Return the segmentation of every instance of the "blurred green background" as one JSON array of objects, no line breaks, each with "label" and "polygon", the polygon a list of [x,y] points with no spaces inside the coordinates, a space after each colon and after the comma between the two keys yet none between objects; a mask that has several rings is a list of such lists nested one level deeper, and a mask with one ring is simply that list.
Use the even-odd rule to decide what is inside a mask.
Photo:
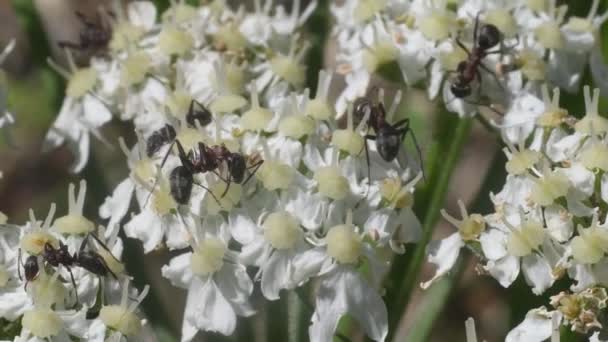
[{"label": "blurred green background", "polygon": [[[75,10],[94,15],[96,8],[110,1],[80,0],[13,0],[0,2],[0,48],[12,38],[17,38],[18,46],[2,67],[8,74],[10,111],[16,115],[17,123],[12,130],[13,142],[0,136],[0,171],[4,172],[0,184],[0,211],[7,214],[11,223],[22,224],[26,221],[28,209],[33,208],[38,217],[45,215],[51,202],[57,202],[59,215],[67,212],[67,185],[82,178],[88,181],[88,190],[85,210],[89,217],[98,217],[97,209],[116,184],[128,175],[125,160],[116,143],[120,135],[133,142],[133,133],[130,124],[115,120],[103,129],[104,136],[113,144],[113,149],[92,138],[91,158],[85,170],[77,176],[66,171],[73,158],[68,149],[63,147],[48,153],[41,153],[42,142],[61,105],[66,82],[45,63],[48,56],[63,63],[63,57],[56,44],[59,40],[77,40],[80,24],[74,15]],[[505,176],[503,155],[500,151],[499,137],[476,122],[460,122],[455,115],[442,111],[440,104],[427,101],[424,91],[417,89],[405,89],[403,85],[377,77],[372,82],[386,88],[389,95],[397,89],[405,90],[404,106],[400,113],[413,118],[415,131],[423,147],[428,179],[417,194],[416,212],[434,229],[433,239],[443,238],[455,229],[436,217],[426,217],[433,198],[439,207],[444,207],[451,213],[457,212],[456,200],[461,197],[471,210],[487,214],[492,208],[487,193],[500,190]],[[459,264],[459,269],[424,293],[414,286],[412,296],[390,302],[407,305],[407,310],[398,306],[389,308],[392,332],[396,340],[419,341],[464,341],[464,320],[471,316],[476,319],[479,337],[488,341],[502,341],[508,330],[521,321],[530,308],[548,304],[548,297],[566,288],[568,284],[559,284],[543,296],[534,296],[521,278],[510,289],[503,289],[495,280],[475,273],[476,261],[464,252],[465,257]],[[160,277],[160,268],[169,258],[168,251],[158,251],[144,257],[139,242],[127,239],[125,257],[129,270],[139,288],[148,282],[154,291],[145,301],[144,310],[150,322],[150,341],[178,341],[182,311],[185,302],[184,291],[172,287]],[[200,334],[200,341],[287,340],[288,327],[276,318],[286,316],[290,299],[267,303],[256,291],[253,302],[259,312],[256,316],[239,321],[238,329],[233,337],[224,337],[214,334]],[[321,0],[318,9],[306,24],[307,37],[314,43],[308,58],[308,84],[314,89],[318,70],[323,66],[336,67],[333,59],[335,48],[330,35],[331,16],[328,10],[328,1]],[[397,259],[387,285],[387,296],[396,300],[409,264],[416,253],[413,247],[405,255]],[[561,105],[576,116],[584,112],[582,94],[563,94]],[[570,15],[586,16],[591,1],[566,1],[570,8]],[[364,341],[363,335],[347,321],[339,329],[353,341]],[[430,277],[432,270],[425,266],[412,284]],[[157,0],[158,8],[167,8],[169,1]],[[576,336],[564,333],[565,341],[577,341]],[[600,113],[606,113],[606,101],[602,97]],[[338,93],[342,84],[334,81],[334,94]],[[607,1],[601,1],[600,14],[607,9]],[[302,318],[306,328],[309,313],[305,312]],[[585,83],[590,84],[590,76],[586,70]],[[303,331],[300,339],[305,340],[307,335]],[[436,188],[442,181],[445,189]],[[279,1],[289,7],[290,1]]]}]

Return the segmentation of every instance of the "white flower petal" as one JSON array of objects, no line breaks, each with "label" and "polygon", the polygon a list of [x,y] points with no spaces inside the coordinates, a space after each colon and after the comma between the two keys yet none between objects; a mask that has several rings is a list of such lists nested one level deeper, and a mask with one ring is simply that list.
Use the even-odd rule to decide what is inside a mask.
[{"label": "white flower petal", "polygon": [[156,7],[153,2],[149,1],[136,1],[129,3],[128,8],[127,7],[129,21],[135,25],[140,26],[146,29],[150,29],[154,26],[156,19],[157,12]]},{"label": "white flower petal", "polygon": [[201,330],[217,332],[227,336],[233,333],[236,326],[236,314],[230,304],[222,294],[220,290],[213,281],[209,278],[202,280],[197,277],[194,277],[188,291],[187,301],[184,316],[184,325],[188,323],[187,331],[192,332],[191,326]]},{"label": "white flower petal", "polygon": [[251,265],[262,266],[266,263],[268,259],[272,249],[269,244],[261,234],[260,234],[250,243],[246,245],[243,245],[239,254],[239,261],[247,265]]},{"label": "white flower petal", "polygon": [[479,238],[483,253],[489,260],[497,260],[502,258],[507,255],[506,244],[506,233],[498,229],[488,229],[481,234]]},{"label": "white flower petal", "polygon": [[104,202],[99,209],[99,216],[105,219],[110,219],[107,227],[112,227],[120,222],[128,212],[132,197],[136,186],[130,178],[127,178],[116,186],[111,196],[106,197]]},{"label": "white flower petal", "polygon": [[190,267],[191,263],[192,252],[183,254],[179,255],[171,259],[168,265],[164,265],[161,270],[163,277],[169,279],[172,285],[183,288],[188,288],[192,279],[193,275]]},{"label": "white flower petal", "polygon": [[546,259],[543,257],[533,253],[522,258],[522,266],[521,264],[522,271],[528,285],[533,286],[532,292],[537,295],[541,294],[553,284],[554,280],[551,267]]},{"label": "white flower petal", "polygon": [[573,233],[574,225],[570,217],[564,208],[558,205],[552,205],[545,208],[544,215],[545,220],[547,225],[548,232],[552,238],[559,242],[565,242],[569,240]]},{"label": "white flower petal", "polygon": [[552,332],[552,315],[543,307],[537,309],[533,309],[528,312],[524,321],[508,333],[505,342],[540,342],[544,341],[550,337]]},{"label": "white flower petal", "polygon": [[381,297],[355,270],[345,267],[339,267],[334,271],[324,276],[317,291],[316,308],[312,318],[312,324],[309,329],[311,341],[331,341],[340,317],[347,313],[353,316],[371,339],[378,341],[384,341],[388,332],[387,310]]},{"label": "white flower petal", "polygon": [[99,99],[94,96],[88,94],[83,97],[83,120],[87,125],[89,129],[94,129],[99,127],[108,122],[112,119],[112,115],[110,111]]},{"label": "white flower petal", "polygon": [[223,296],[234,306],[236,304],[240,304],[239,309],[244,310],[236,313],[242,316],[248,316],[254,313],[254,311],[249,304],[249,299],[253,291],[253,283],[246,270],[245,265],[225,263],[221,270],[220,270],[214,275],[217,285],[221,291]]},{"label": "white flower petal", "polygon": [[498,280],[501,285],[506,288],[510,286],[516,279],[519,274],[520,270],[520,262],[519,258],[511,256],[507,256],[503,258],[496,260],[490,260],[484,268],[489,272],[491,276]]},{"label": "white flower petal", "polygon": [[129,237],[138,239],[143,242],[144,252],[148,253],[158,246],[162,240],[163,236],[163,223],[161,219],[150,210],[144,210],[133,217],[129,222],[124,225],[125,234]]},{"label": "white flower petal", "polygon": [[299,254],[294,258],[293,263],[294,270],[292,282],[296,285],[300,285],[301,283],[306,282],[310,278],[316,276],[321,270],[326,260],[331,259],[326,255],[324,247],[316,247]]},{"label": "white flower petal", "polygon": [[432,241],[427,247],[428,261],[438,266],[435,275],[429,280],[420,284],[420,286],[424,289],[428,288],[432,283],[448,272],[449,272],[456,262],[460,252],[460,249],[465,245],[458,232],[456,232],[442,240],[436,241]]},{"label": "white flower petal", "polygon": [[290,274],[292,271],[291,262],[289,252],[277,250],[275,250],[268,260],[266,264],[262,266],[261,290],[265,298],[269,300],[275,300],[279,299],[279,294],[280,290],[288,287],[290,283]]},{"label": "white flower petal", "polygon": [[230,232],[233,238],[238,242],[244,245],[251,243],[256,236],[259,229],[256,224],[252,220],[250,216],[246,214],[243,210],[234,210],[229,213],[228,219],[228,223]]}]

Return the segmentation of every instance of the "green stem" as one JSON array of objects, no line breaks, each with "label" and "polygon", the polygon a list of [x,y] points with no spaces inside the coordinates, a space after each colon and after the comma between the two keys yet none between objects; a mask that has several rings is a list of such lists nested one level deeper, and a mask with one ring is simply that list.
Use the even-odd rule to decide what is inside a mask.
[{"label": "green stem", "polygon": [[[414,329],[408,333],[405,340],[411,342],[428,341],[436,320],[442,312],[449,298],[465,267],[468,263],[469,255],[464,255],[456,264],[448,276],[431,287],[425,295],[421,309],[419,313],[415,315]],[[493,211],[493,204],[488,200],[489,192],[498,192],[503,185],[506,175],[506,171],[504,166],[507,160],[503,153],[498,153],[495,156],[491,166],[486,175],[483,183],[473,203],[471,212],[480,213],[484,214]]]},{"label": "green stem", "polygon": [[407,268],[405,275],[396,285],[398,293],[395,299],[388,302],[392,304],[389,313],[389,335],[387,339],[390,341],[397,328],[397,324],[406,308],[410,298],[411,294],[417,285],[418,278],[418,274],[424,260],[426,247],[433,234],[435,226],[440,214],[448,188],[449,182],[461,153],[461,151],[469,135],[474,119],[468,118],[459,120],[456,126],[445,157],[444,162],[440,166],[441,170],[432,191],[427,212],[423,224],[423,230],[421,239],[417,244],[413,255]]}]

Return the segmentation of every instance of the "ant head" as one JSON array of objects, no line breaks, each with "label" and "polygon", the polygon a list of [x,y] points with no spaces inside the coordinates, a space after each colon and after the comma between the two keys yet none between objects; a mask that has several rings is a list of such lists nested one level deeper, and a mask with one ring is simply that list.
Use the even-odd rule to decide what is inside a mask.
[{"label": "ant head", "polygon": [[50,242],[46,242],[44,245],[44,252],[48,253],[52,253],[56,250]]},{"label": "ant head", "polygon": [[453,95],[457,98],[464,98],[470,95],[472,90],[469,84],[464,84],[457,82],[451,84],[450,89]]},{"label": "ant head", "polygon": [[228,163],[231,178],[235,183],[240,184],[242,183],[245,175],[245,171],[247,167],[245,159],[242,155],[237,153],[233,153]]},{"label": "ant head", "polygon": [[359,97],[354,101],[353,106],[353,116],[359,118],[363,118],[365,114],[366,109],[368,108],[373,109],[374,107],[373,101],[366,97]]},{"label": "ant head", "polygon": [[[186,120],[189,126],[196,127],[196,121],[201,128],[207,125],[212,121],[212,115],[210,111],[206,107],[200,103],[194,100],[192,100],[188,113],[186,115]],[[195,103],[198,107],[196,110],[194,107]]]},{"label": "ant head", "polygon": [[389,162],[395,159],[399,151],[401,143],[401,137],[397,134],[393,134],[393,132],[381,130],[377,134],[376,139],[376,143],[378,151],[383,160]]},{"label": "ant head", "polygon": [[500,42],[501,34],[497,27],[491,24],[484,24],[480,29],[478,41],[478,44],[481,49],[486,50],[491,48],[495,46]]},{"label": "ant head", "polygon": [[23,267],[24,267],[25,277],[27,281],[30,281],[34,279],[38,273],[39,269],[38,261],[36,256],[32,255],[27,258]]}]

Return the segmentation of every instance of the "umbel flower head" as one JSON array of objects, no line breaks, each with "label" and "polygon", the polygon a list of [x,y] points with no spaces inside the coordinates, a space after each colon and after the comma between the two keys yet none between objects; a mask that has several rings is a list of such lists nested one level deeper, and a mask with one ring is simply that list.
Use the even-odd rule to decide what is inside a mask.
[{"label": "umbel flower head", "polygon": [[511,4],[501,0],[483,1],[469,0],[454,2],[446,1],[368,1],[348,0],[330,5],[336,22],[335,33],[337,45],[336,61],[340,71],[346,75],[347,86],[337,102],[337,112],[343,112],[348,102],[364,94],[374,74],[390,79],[399,78],[409,85],[426,84],[429,98],[442,97],[447,109],[461,116],[477,115],[477,107],[499,105],[507,109],[503,127],[518,128],[541,114],[537,110],[541,94],[539,84],[547,83],[570,92],[578,91],[585,66],[590,65],[597,84],[606,85],[604,78],[606,67],[602,57],[598,36],[599,28],[608,18],[608,13],[598,13],[600,0],[593,0],[586,18],[570,15],[567,5],[557,6],[556,1],[518,1]]},{"label": "umbel flower head", "polygon": [[[386,158],[384,143],[371,139],[371,109],[361,113],[350,110],[348,127],[339,127],[335,100],[328,95],[334,72],[321,69],[316,90],[304,89],[307,74],[304,58],[310,44],[301,29],[317,2],[300,9],[300,1],[294,1],[291,11],[256,1],[252,12],[212,3],[195,7],[182,2],[174,3],[159,18],[151,2],[140,1],[127,4],[126,13],[119,7],[110,22],[113,34],[106,54],[93,57],[87,67],[76,66],[68,51],[69,71],[48,62],[68,80],[65,100],[58,118],[47,135],[47,149],[67,142],[76,155],[71,171],[79,172],[87,163],[91,134],[104,142],[101,127],[114,119],[132,122],[137,141],[129,147],[121,137],[118,143],[126,158],[129,171],[98,210],[101,217],[110,221],[103,232],[97,232],[95,222],[84,214],[86,183],[68,188],[68,214],[53,220],[55,210],[40,228],[31,220],[23,255],[48,266],[45,249],[66,247],[73,254],[89,234],[96,234],[113,252],[121,229],[127,237],[142,240],[145,254],[166,247],[176,254],[163,268],[163,274],[173,285],[189,290],[182,328],[182,341],[193,340],[199,331],[214,331],[228,336],[235,331],[238,317],[256,314],[249,297],[258,281],[265,299],[274,300],[314,279],[320,283],[310,334],[314,340],[330,339],[341,316],[351,313],[373,340],[384,340],[388,328],[386,308],[380,295],[387,262],[377,251],[404,253],[404,244],[418,241],[422,227],[412,210],[415,187],[422,177],[419,165],[410,164],[400,143],[391,145],[391,158]],[[100,280],[78,267],[58,267],[57,273],[40,273],[39,279],[57,286],[57,294],[46,301],[73,309],[76,298],[99,311],[98,324],[116,335],[131,338],[139,334],[141,321],[125,298],[132,298],[122,264],[96,243],[85,243],[84,251],[93,248],[120,280],[118,284],[107,279]],[[123,294],[113,302],[97,303],[95,289],[110,282],[112,291]],[[400,92],[386,114],[386,123],[392,126],[400,99]],[[369,55],[370,65],[383,59]],[[77,289],[68,281],[72,270]],[[348,298],[330,295],[346,291]],[[136,302],[145,297],[146,287]],[[368,265],[364,276],[361,268]]]},{"label": "umbel flower head", "polygon": [[[602,325],[596,316],[605,306],[605,290],[595,287],[607,280],[604,270],[607,261],[608,243],[607,213],[603,204],[607,198],[606,192],[608,179],[605,175],[603,161],[607,156],[606,131],[602,129],[602,118],[598,113],[599,93],[597,89],[592,93],[587,85],[584,89],[586,109],[579,119],[560,113],[560,123],[548,125],[546,118],[538,121],[530,131],[531,136],[528,143],[521,140],[517,148],[509,143],[505,151],[509,160],[504,167],[508,173],[502,191],[490,195],[496,210],[484,216],[477,216],[487,224],[485,230],[463,229],[478,232],[479,249],[475,249],[485,270],[503,286],[508,287],[515,281],[521,271],[532,292],[538,295],[551,288],[556,280],[563,278],[570,283],[570,291],[552,297],[551,305],[556,309],[552,312],[542,308],[531,311],[523,322],[510,333],[507,341],[542,340],[551,336],[551,317],[559,316],[557,324],[569,325],[572,330],[585,333]],[[438,253],[431,249],[428,260],[439,265],[438,276],[453,268],[452,258],[437,258]],[[456,255],[462,243],[452,243],[448,249],[446,242],[440,241],[441,256]],[[554,96],[551,102],[547,102],[546,117],[559,109],[559,96]],[[460,228],[466,220],[453,222]]]}]

